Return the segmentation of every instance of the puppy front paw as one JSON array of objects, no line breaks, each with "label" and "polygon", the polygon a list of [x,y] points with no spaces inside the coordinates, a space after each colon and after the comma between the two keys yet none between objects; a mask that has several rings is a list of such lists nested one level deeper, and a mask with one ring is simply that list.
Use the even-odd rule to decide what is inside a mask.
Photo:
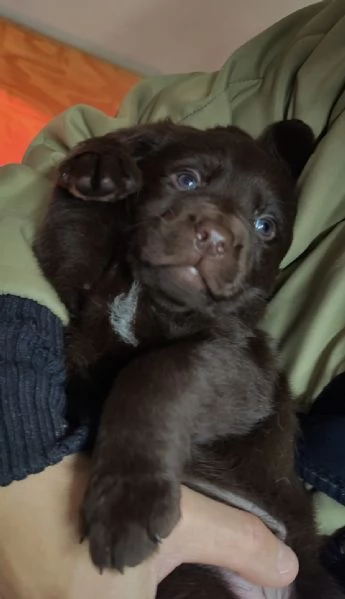
[{"label": "puppy front paw", "polygon": [[155,552],[161,540],[168,536],[177,523],[180,517],[180,485],[178,481],[168,479],[161,476],[143,475],[127,476],[110,474],[94,475],[87,492],[82,510],[83,535],[88,537],[92,561],[101,571],[105,568],[114,568],[121,572],[127,567],[133,567],[139,564]]},{"label": "puppy front paw", "polygon": [[135,161],[119,143],[111,142],[101,138],[93,138],[80,144],[60,166],[58,170],[57,187],[66,189],[71,195],[80,199],[108,202],[122,199],[139,190],[141,185],[141,173]]}]

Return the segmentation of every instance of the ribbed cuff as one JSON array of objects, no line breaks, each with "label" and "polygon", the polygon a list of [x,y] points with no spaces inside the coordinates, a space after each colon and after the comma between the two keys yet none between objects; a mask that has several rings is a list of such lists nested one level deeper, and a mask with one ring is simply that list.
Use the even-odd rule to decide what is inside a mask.
[{"label": "ribbed cuff", "polygon": [[57,463],[67,455],[80,451],[85,447],[88,435],[87,427],[83,425],[70,431],[66,418],[65,370],[63,344],[63,327],[59,319],[46,308],[33,301],[9,295],[0,295],[0,485],[5,486],[13,481],[41,471],[46,467]]}]

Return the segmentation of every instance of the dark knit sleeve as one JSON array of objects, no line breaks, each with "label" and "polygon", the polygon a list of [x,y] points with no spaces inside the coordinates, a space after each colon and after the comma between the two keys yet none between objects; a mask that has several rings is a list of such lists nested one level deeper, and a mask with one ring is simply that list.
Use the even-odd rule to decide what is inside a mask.
[{"label": "dark knit sleeve", "polygon": [[0,486],[7,485],[13,481],[22,479],[60,461],[65,456],[83,449],[86,443],[88,434],[87,427],[81,426],[71,431],[66,419],[65,373],[63,347],[63,327],[60,321],[52,312],[33,301],[9,295],[0,295]]}]

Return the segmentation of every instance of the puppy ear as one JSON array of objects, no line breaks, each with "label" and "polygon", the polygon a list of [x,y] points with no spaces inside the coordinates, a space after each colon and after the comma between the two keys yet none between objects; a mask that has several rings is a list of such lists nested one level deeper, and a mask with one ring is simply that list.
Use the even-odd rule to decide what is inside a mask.
[{"label": "puppy ear", "polygon": [[315,147],[315,137],[311,128],[302,121],[297,119],[292,119],[275,123],[267,128],[258,140],[267,152],[273,156],[288,169],[293,178],[297,181],[305,166],[313,152]]}]

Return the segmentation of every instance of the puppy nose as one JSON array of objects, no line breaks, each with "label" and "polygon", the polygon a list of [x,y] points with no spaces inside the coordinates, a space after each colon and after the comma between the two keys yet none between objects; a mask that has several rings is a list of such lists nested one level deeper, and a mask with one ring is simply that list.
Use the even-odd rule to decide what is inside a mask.
[{"label": "puppy nose", "polygon": [[204,221],[198,225],[196,229],[195,244],[198,251],[204,255],[212,257],[220,257],[226,253],[227,249],[233,246],[233,236],[231,232],[227,230],[219,224],[211,221]]}]

